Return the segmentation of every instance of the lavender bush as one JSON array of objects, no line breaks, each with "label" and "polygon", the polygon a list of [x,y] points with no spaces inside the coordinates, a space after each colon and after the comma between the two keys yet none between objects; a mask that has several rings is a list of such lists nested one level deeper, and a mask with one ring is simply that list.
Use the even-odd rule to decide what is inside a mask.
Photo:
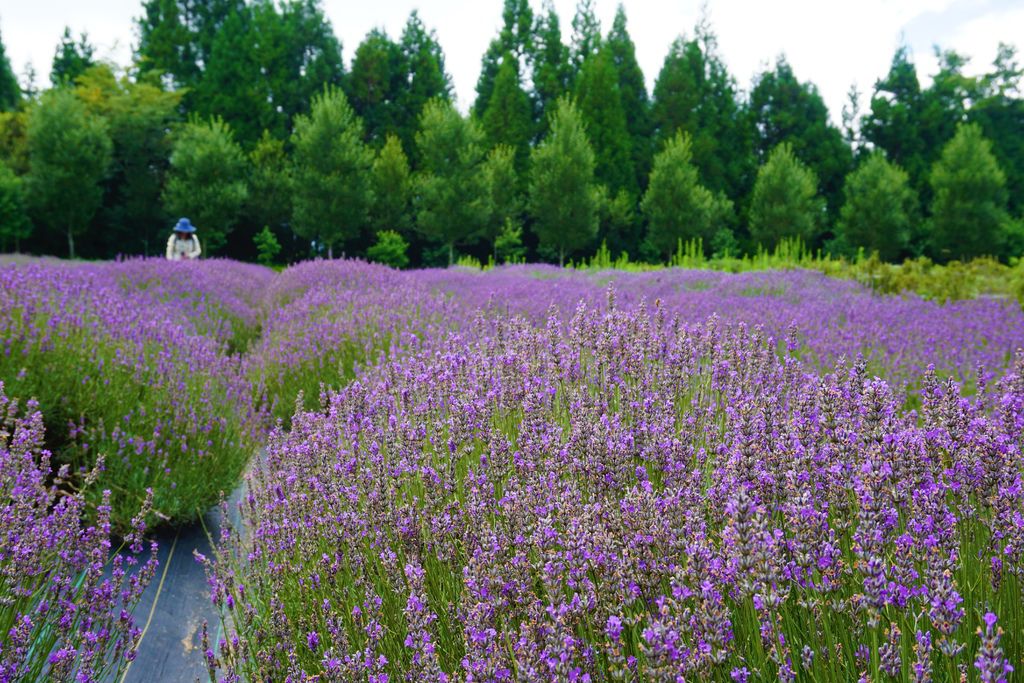
[{"label": "lavender bush", "polygon": [[919,379],[921,410],[907,412],[890,384],[871,377],[864,359],[836,359],[827,373],[797,358],[804,342],[795,331],[778,341],[760,329],[716,320],[690,325],[669,305],[624,307],[613,299],[604,313],[582,303],[567,322],[555,306],[539,325],[517,316],[499,318],[383,365],[330,396],[325,411],[296,413],[291,431],[272,434],[266,464],[255,469],[244,506],[246,530],[226,531],[215,558],[206,558],[213,600],[222,610],[227,636],[207,652],[212,677],[228,680],[538,680],[998,680],[1020,657],[1024,516],[1021,453],[1024,425],[1024,355],[998,384],[979,374],[974,398],[964,398],[957,383],[927,368]]},{"label": "lavender bush", "polygon": [[[106,576],[104,571],[111,553],[109,491],[104,492],[94,514],[87,514],[85,496],[66,490],[67,466],[54,473],[50,471],[50,455],[43,447],[44,433],[42,417],[32,402],[23,415],[0,382],[0,618],[0,681],[104,681],[120,672],[132,658],[141,633],[130,615],[157,567],[155,544],[148,562],[136,571],[129,571],[136,561],[133,554],[116,554]],[[142,551],[141,535],[145,529],[142,516],[137,517],[125,542],[136,554]],[[93,486],[98,470],[86,477],[86,484]],[[81,518],[94,517],[94,524],[82,525]]]}]

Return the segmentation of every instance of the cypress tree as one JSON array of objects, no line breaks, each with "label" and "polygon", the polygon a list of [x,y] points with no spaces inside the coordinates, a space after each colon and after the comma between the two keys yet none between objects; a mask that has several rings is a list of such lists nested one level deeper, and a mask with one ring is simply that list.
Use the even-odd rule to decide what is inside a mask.
[{"label": "cypress tree", "polygon": [[21,90],[10,63],[2,38],[0,38],[0,112],[6,112],[15,110],[20,102],[22,97]]},{"label": "cypress tree", "polygon": [[906,255],[917,215],[917,196],[910,185],[908,174],[901,168],[889,162],[881,151],[875,151],[860,167],[849,174],[844,187],[845,200],[836,228],[840,248],[852,251],[862,248],[868,253],[877,252],[882,260],[894,261]]},{"label": "cypress tree", "polygon": [[606,40],[606,48],[609,52],[618,77],[618,88],[631,142],[631,155],[634,169],[636,173],[638,187],[644,186],[650,168],[652,147],[651,142],[650,104],[643,73],[636,59],[635,46],[628,32],[624,7],[620,4],[617,9],[612,28]]},{"label": "cypress tree", "polygon": [[531,55],[533,89],[532,93],[535,127],[539,136],[546,132],[556,101],[568,91],[572,73],[569,61],[569,49],[562,41],[559,18],[551,0],[545,0],[544,14],[537,19],[533,48]]}]

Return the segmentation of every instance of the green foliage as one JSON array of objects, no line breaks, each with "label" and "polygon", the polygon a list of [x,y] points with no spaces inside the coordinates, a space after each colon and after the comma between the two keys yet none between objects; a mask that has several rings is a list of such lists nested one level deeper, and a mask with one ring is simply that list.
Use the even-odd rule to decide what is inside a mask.
[{"label": "green foliage", "polygon": [[9,59],[6,54],[6,50],[1,37],[0,39],[0,112],[7,112],[15,110],[22,100],[22,95],[20,87],[14,73]]},{"label": "green foliage", "polygon": [[520,263],[525,262],[525,257],[526,251],[522,241],[522,227],[513,224],[510,219],[506,224],[504,228],[495,241],[495,260],[502,263]]},{"label": "green foliage", "polygon": [[[490,99],[494,91],[501,64],[505,61],[505,55],[510,54],[515,58],[517,65],[531,54],[534,41],[533,11],[528,0],[504,0],[503,13],[503,25],[498,38],[492,40],[482,60],[481,73],[476,86],[477,97],[474,106],[475,114],[482,116],[490,106]],[[517,83],[519,74],[517,69]]]},{"label": "green foliage", "polygon": [[861,130],[863,137],[877,148],[884,151],[887,158],[905,170],[915,188],[920,188],[926,176],[930,162],[928,149],[922,136],[923,98],[915,66],[910,59],[908,46],[900,46],[895,52],[887,77],[876,82],[868,114],[861,120]]},{"label": "green foliage", "polygon": [[268,226],[264,226],[262,230],[254,237],[254,241],[257,251],[257,261],[261,264],[268,267],[274,264],[275,259],[281,250],[281,246],[275,235]]},{"label": "green foliage", "polygon": [[604,247],[610,246],[612,252],[618,255],[626,252],[639,242],[638,223],[636,212],[636,201],[632,195],[624,189],[613,195],[609,195],[607,188],[603,185],[598,187],[599,205],[599,216],[598,237]]},{"label": "green foliage", "polygon": [[985,255],[994,256],[1006,256],[1009,220],[1006,209],[1005,177],[991,150],[991,143],[984,138],[980,127],[975,124],[966,124],[959,127],[955,136],[944,148],[940,159],[933,168],[931,175],[933,194],[930,228],[930,247],[933,257],[940,261],[955,259],[963,260]]},{"label": "green foliage", "polygon": [[534,228],[542,246],[558,252],[560,264],[564,264],[565,256],[590,244],[596,236],[600,195],[594,183],[595,156],[586,135],[580,115],[570,100],[562,98],[551,121],[551,130],[546,139],[532,151],[528,211],[535,221]]},{"label": "green foliage", "polygon": [[32,112],[28,121],[27,138],[31,167],[27,180],[29,205],[33,216],[53,235],[64,234],[67,238],[69,257],[75,258],[74,236],[84,232],[101,204],[103,193],[100,182],[106,177],[111,160],[112,146],[106,122],[101,118],[89,115],[84,104],[70,90],[56,89],[47,92]]},{"label": "green foliage", "polygon": [[750,234],[754,243],[766,247],[773,247],[785,238],[798,238],[806,244],[811,242],[817,235],[824,208],[821,200],[817,194],[817,185],[815,173],[803,164],[795,155],[792,147],[787,143],[783,143],[773,150],[767,161],[759,170],[752,194],[749,219]]},{"label": "green foliage", "polygon": [[717,197],[700,183],[698,171],[693,164],[691,137],[679,131],[655,158],[648,188],[641,202],[641,208],[648,222],[648,238],[661,255],[667,258],[680,241],[702,240],[709,245],[731,211],[731,202],[723,197]]},{"label": "green foliage", "polygon": [[585,62],[576,82],[575,95],[579,112],[595,154],[595,174],[598,180],[608,186],[613,194],[624,189],[635,195],[638,189],[636,175],[632,162],[632,143],[618,86],[618,78],[610,51],[602,48],[599,53],[593,56]]},{"label": "green foliage", "polygon": [[233,11],[224,18],[211,44],[211,53],[193,93],[193,111],[201,116],[217,115],[223,117],[236,133],[237,139],[247,148],[254,144],[265,129],[281,140],[289,135],[294,115],[307,112],[312,98],[327,85],[340,86],[344,75],[341,47],[317,2],[257,3]]},{"label": "green foliage", "polygon": [[294,158],[293,228],[298,236],[327,246],[328,257],[333,257],[333,248],[357,237],[368,221],[372,197],[370,173],[373,163],[373,152],[363,142],[363,126],[341,91],[335,88],[328,88],[314,99],[311,115],[297,117],[292,138]]},{"label": "green foliage", "polygon": [[23,182],[6,164],[0,161],[0,250],[8,250],[13,247],[14,251],[20,251],[20,241],[29,236],[32,227],[26,211]]},{"label": "green foliage", "polygon": [[27,131],[28,113],[24,111],[16,111],[6,112],[0,111],[0,159],[19,175],[27,174],[30,166],[27,139]]},{"label": "green foliage", "polygon": [[406,235],[412,228],[411,197],[411,181],[409,163],[399,138],[394,135],[389,135],[373,163],[372,176],[373,203],[370,216],[371,227],[378,235],[383,231],[392,231]]},{"label": "green foliage", "polygon": [[428,31],[415,10],[410,15],[404,28],[400,43],[406,71],[403,87],[399,95],[399,109],[404,115],[397,132],[407,150],[415,148],[416,134],[423,110],[427,103],[436,99],[451,102],[453,88],[450,75],[446,72],[444,53],[433,30]]},{"label": "green foliage", "polygon": [[56,49],[51,68],[50,77],[51,83],[55,86],[74,84],[77,78],[95,64],[94,57],[95,47],[88,42],[87,34],[82,33],[77,44],[73,38],[69,27],[65,27],[61,40]]},{"label": "green foliage", "polygon": [[418,228],[426,237],[447,246],[449,266],[454,263],[454,250],[457,245],[477,235],[485,228],[490,212],[488,192],[482,171],[485,150],[483,133],[476,121],[462,117],[450,102],[435,99],[423,109],[420,130],[416,136],[422,168],[415,178],[414,203]]},{"label": "green foliage", "polygon": [[409,264],[408,252],[408,244],[401,234],[393,230],[382,230],[377,233],[377,241],[367,249],[367,257],[370,261],[384,264],[399,269],[404,268]]},{"label": "green foliage", "polygon": [[105,184],[103,205],[94,221],[101,228],[89,243],[93,257],[114,253],[151,252],[153,247],[161,251],[166,235],[167,216],[161,203],[161,193],[165,180],[171,148],[167,130],[177,120],[182,94],[165,92],[158,84],[146,81],[134,81],[125,76],[119,77],[104,63],[90,68],[78,77],[75,93],[85,104],[91,115],[102,117],[106,122],[113,145],[113,154],[110,172]]},{"label": "green foliage", "polygon": [[488,217],[483,230],[483,236],[487,243],[492,246],[492,252],[495,259],[499,258],[497,240],[513,226],[518,226],[522,204],[518,190],[518,182],[515,164],[515,149],[505,145],[499,145],[490,152],[481,168],[487,199]]},{"label": "green foliage", "polygon": [[534,114],[539,135],[546,132],[548,123],[552,117],[557,100],[568,91],[572,75],[572,71],[569,60],[569,49],[562,41],[559,17],[551,0],[545,0],[544,13],[537,20],[533,45],[529,60],[532,65],[532,73]]},{"label": "green foliage", "polygon": [[617,9],[612,28],[608,35],[605,44],[618,78],[618,90],[626,120],[627,129],[630,137],[632,165],[636,176],[636,188],[644,187],[650,169],[652,149],[651,138],[652,129],[650,117],[650,104],[643,73],[636,59],[635,46],[628,32],[624,7],[620,4]]},{"label": "green foliage", "polygon": [[598,54],[602,46],[601,27],[594,8],[594,0],[578,0],[575,15],[572,21],[572,33],[570,53],[570,62],[574,76],[578,77],[587,61]]},{"label": "green foliage", "polygon": [[884,261],[894,261],[904,256],[909,245],[913,229],[917,220],[917,195],[910,186],[908,174],[901,168],[887,161],[883,153],[876,151],[857,169],[848,175],[845,187],[846,200],[841,210],[836,230],[839,240],[850,250],[862,249],[868,253],[877,252]]},{"label": "green foliage", "polygon": [[199,237],[207,254],[214,253],[224,247],[240,216],[248,195],[246,180],[248,173],[246,156],[234,140],[231,129],[223,120],[215,118],[207,122],[195,119],[184,126],[177,134],[170,160],[170,170],[163,196],[166,209],[172,216],[188,216],[201,232]]},{"label": "green foliage", "polygon": [[985,136],[993,142],[992,150],[1005,174],[1009,210],[1014,215],[1024,215],[1024,100],[1021,96],[1024,71],[1017,62],[1017,51],[1012,45],[1000,44],[991,72],[983,76],[980,83],[980,96],[975,102],[968,115],[969,120],[980,125]]},{"label": "green foliage", "polygon": [[506,53],[498,70],[486,110],[482,111],[481,123],[489,146],[510,145],[515,151],[516,168],[520,173],[525,170],[529,155],[529,144],[532,137],[532,111],[529,97],[522,88],[520,82],[518,60],[510,53]]},{"label": "green foliage", "polygon": [[842,188],[845,177],[852,165],[852,152],[844,142],[841,132],[830,123],[827,107],[814,84],[800,82],[784,58],[779,58],[773,71],[767,71],[759,75],[750,96],[751,121],[754,128],[755,149],[759,159],[763,160],[782,143],[788,143],[794,152],[814,173],[830,212],[834,215],[838,210],[842,200]]},{"label": "green foliage", "polygon": [[211,65],[214,43],[219,31],[230,15],[245,12],[244,0],[204,0],[200,3],[193,0],[143,0],[143,15],[136,20],[139,38],[136,59],[141,74],[153,73],[168,76],[178,88],[194,88],[201,80],[204,65]]},{"label": "green foliage", "polygon": [[286,153],[284,142],[273,137],[269,131],[265,131],[249,155],[249,195],[247,207],[247,214],[250,219],[277,228],[288,222],[292,213],[292,195],[293,185],[290,162]]},{"label": "green foliage", "polygon": [[736,84],[718,53],[716,36],[705,22],[697,25],[695,38],[688,40],[681,38],[675,41],[670,48],[654,86],[651,119],[655,137],[663,143],[671,139],[681,130],[690,134],[694,161],[706,186],[714,192],[723,192],[736,201],[743,200],[750,191],[755,173],[752,132],[746,124],[746,112],[741,108]]},{"label": "green foliage", "polygon": [[378,145],[384,141],[387,134],[400,132],[406,128],[407,113],[401,110],[401,98],[406,84],[407,72],[405,59],[400,45],[389,37],[382,29],[372,29],[357,48],[352,63],[351,71],[346,81],[346,90],[353,109],[364,121],[368,140]]}]

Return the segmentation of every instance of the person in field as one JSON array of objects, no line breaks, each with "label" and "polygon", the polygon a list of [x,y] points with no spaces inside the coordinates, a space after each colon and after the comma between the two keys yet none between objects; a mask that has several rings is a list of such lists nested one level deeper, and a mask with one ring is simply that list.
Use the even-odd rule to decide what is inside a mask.
[{"label": "person in field", "polygon": [[196,234],[196,229],[187,218],[181,218],[175,226],[173,232],[168,241],[166,251],[166,259],[173,261],[189,260],[198,258],[202,251]]}]

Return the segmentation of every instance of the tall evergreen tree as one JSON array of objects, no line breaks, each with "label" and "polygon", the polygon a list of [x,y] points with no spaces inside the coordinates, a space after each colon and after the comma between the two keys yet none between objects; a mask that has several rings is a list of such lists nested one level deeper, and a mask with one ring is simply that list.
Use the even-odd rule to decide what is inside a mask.
[{"label": "tall evergreen tree", "polygon": [[532,137],[532,115],[529,97],[520,85],[518,66],[515,56],[507,52],[496,77],[494,88],[487,108],[482,114],[481,123],[488,142],[491,147],[499,144],[508,145],[515,150],[516,167],[520,173],[525,171],[529,153],[529,144]]},{"label": "tall evergreen tree", "polygon": [[516,149],[506,145],[498,145],[491,150],[480,169],[483,175],[488,212],[482,235],[491,250],[492,257],[497,261],[497,241],[504,232],[518,228],[520,223],[521,201],[518,190],[518,181],[515,163],[516,159]]},{"label": "tall evergreen tree", "polygon": [[937,260],[968,259],[984,255],[1005,256],[1018,254],[1007,254],[1009,218],[1006,209],[1005,177],[992,151],[990,142],[984,138],[981,128],[975,124],[964,124],[959,127],[955,136],[945,147],[931,174],[933,197],[931,205],[930,237],[931,255]]},{"label": "tall evergreen tree", "polygon": [[267,227],[277,235],[281,235],[282,229],[289,221],[292,214],[292,203],[291,199],[293,190],[292,171],[284,142],[272,136],[269,131],[265,131],[249,155],[249,195],[247,207],[248,218],[253,224]]},{"label": "tall evergreen tree", "polygon": [[628,32],[624,7],[621,3],[617,9],[612,28],[606,40],[606,48],[610,55],[618,77],[618,88],[631,141],[632,164],[637,176],[637,187],[646,185],[646,178],[650,168],[652,148],[651,140],[650,104],[643,73],[635,57],[635,46]]},{"label": "tall evergreen tree", "polygon": [[724,192],[737,203],[748,196],[756,170],[751,132],[747,122],[747,112],[740,106],[736,84],[718,53],[716,38],[708,23],[698,23],[694,39],[678,38],[672,45],[655,83],[651,115],[655,138],[664,144],[681,130],[690,134],[692,143],[693,160],[705,185],[714,192]]},{"label": "tall evergreen tree", "polygon": [[403,31],[400,43],[407,70],[406,84],[399,96],[400,110],[404,115],[397,132],[406,148],[412,149],[423,109],[427,102],[437,99],[452,101],[452,84],[450,75],[446,72],[444,53],[433,30],[428,31],[415,10],[410,15]]},{"label": "tall evergreen tree", "polygon": [[876,150],[860,167],[848,175],[844,189],[845,199],[836,228],[840,250],[851,251],[862,248],[868,253],[875,252],[885,261],[893,261],[906,256],[918,214],[918,199],[909,182],[909,175],[898,166],[889,162],[881,151]]},{"label": "tall evergreen tree", "polygon": [[648,222],[648,237],[651,243],[663,257],[668,258],[677,248],[677,243],[700,239],[706,249],[710,249],[716,232],[724,228],[731,205],[725,197],[717,197],[700,183],[698,169],[692,164],[692,149],[689,134],[679,131],[655,158],[649,185],[641,203],[641,208]]},{"label": "tall evergreen tree", "polygon": [[190,217],[201,232],[199,237],[207,254],[215,253],[224,247],[241,214],[248,196],[246,158],[240,146],[235,142],[230,128],[223,120],[213,119],[208,122],[193,120],[180,131],[176,138],[170,160],[170,170],[164,192],[164,203],[169,214]]},{"label": "tall evergreen tree", "polygon": [[562,41],[559,18],[551,0],[545,0],[544,13],[537,18],[533,48],[530,58],[533,89],[531,94],[533,101],[534,119],[539,136],[546,130],[557,100],[568,91],[572,75],[569,59],[569,49]]},{"label": "tall evergreen tree", "polygon": [[597,233],[600,192],[594,181],[595,156],[586,135],[582,119],[569,98],[562,98],[558,103],[550,127],[550,134],[532,151],[528,206],[541,246],[558,254],[560,265],[564,265],[565,256],[591,245]]},{"label": "tall evergreen tree", "polygon": [[371,211],[371,229],[376,234],[390,230],[404,236],[409,234],[412,227],[411,200],[411,177],[409,163],[398,136],[388,135],[373,164],[372,173],[373,204]]},{"label": "tall evergreen tree", "polygon": [[66,238],[70,258],[76,258],[75,236],[84,232],[101,204],[103,193],[101,183],[107,173],[111,157],[111,143],[106,123],[102,118],[89,115],[84,105],[69,89],[55,89],[48,92],[33,110],[28,122],[28,140],[31,168],[27,181],[28,198],[33,216],[54,236],[63,234]]},{"label": "tall evergreen tree", "polygon": [[245,9],[244,0],[143,0],[143,15],[136,20],[140,40],[137,50],[137,59],[141,73],[154,72],[168,76],[175,87],[194,87],[198,84],[205,66],[209,64],[213,50],[213,44],[219,31],[229,16]]},{"label": "tall evergreen tree", "polygon": [[1021,215],[1024,210],[1024,99],[1021,85],[1024,73],[1016,58],[1016,49],[1012,46],[1001,43],[991,70],[982,77],[980,85],[980,96],[974,104],[968,114],[969,120],[980,125],[986,138],[992,141],[992,150],[1006,176],[1007,185],[1008,207],[1012,214]]},{"label": "tall evergreen tree", "polygon": [[15,110],[22,98],[22,93],[8,57],[7,58],[5,45],[0,37],[0,112],[6,112]]},{"label": "tall evergreen tree", "polygon": [[74,39],[69,27],[65,27],[64,32],[56,49],[52,63],[50,77],[51,83],[55,86],[74,83],[76,79],[95,63],[94,58],[95,47],[88,41],[87,34],[82,33],[77,43]]},{"label": "tall evergreen tree", "polygon": [[590,58],[597,55],[602,46],[601,27],[594,8],[594,0],[578,0],[575,15],[572,22],[572,39],[570,53],[570,61],[574,78],[579,76],[586,61]]},{"label": "tall evergreen tree", "polygon": [[194,93],[195,111],[202,115],[221,115],[235,130],[239,141],[248,146],[254,145],[264,129],[280,139],[289,134],[295,115],[307,112],[312,99],[325,85],[340,86],[344,73],[341,47],[319,5],[319,0],[297,0],[278,6],[270,0],[257,0],[254,4],[231,14],[225,19],[212,44],[210,60]]},{"label": "tall evergreen tree", "polygon": [[310,116],[300,115],[296,120],[292,137],[294,169],[293,215],[292,227],[299,236],[327,247],[328,258],[333,258],[333,249],[359,236],[368,221],[372,199],[371,172],[374,154],[363,142],[363,123],[355,114],[343,93],[338,88],[328,88],[314,99]]},{"label": "tall evergreen tree", "polygon": [[404,120],[404,114],[401,110],[402,94],[407,83],[408,72],[401,46],[380,29],[372,29],[356,49],[346,87],[350,102],[355,111],[364,121],[368,140],[378,146],[383,144],[388,134],[398,132]]},{"label": "tall evergreen tree", "polygon": [[603,49],[585,63],[577,81],[575,92],[579,113],[583,121],[596,158],[596,176],[599,181],[607,185],[612,194],[624,189],[636,197],[638,187],[635,172],[632,165],[632,147],[618,85],[618,80],[610,53],[607,49]]},{"label": "tall evergreen tree", "polygon": [[769,248],[774,247],[781,239],[798,238],[810,245],[816,238],[822,221],[824,206],[817,192],[817,182],[814,172],[798,159],[789,143],[781,143],[769,156],[766,162],[759,170],[752,194],[749,216],[749,229],[754,244]]},{"label": "tall evergreen tree", "polygon": [[843,140],[841,132],[829,122],[827,107],[814,84],[800,82],[785,58],[779,58],[774,69],[758,75],[750,97],[751,117],[755,139],[755,146],[759,159],[765,160],[781,143],[788,143],[796,155],[813,170],[821,185],[821,191],[833,216],[837,212],[842,199],[842,186],[846,175],[852,165],[852,152]]},{"label": "tall evergreen tree", "polygon": [[477,97],[473,108],[477,115],[482,115],[488,108],[491,95],[495,87],[495,81],[506,53],[511,53],[519,64],[528,58],[533,48],[533,12],[528,0],[504,0],[502,17],[503,25],[498,37],[491,42],[482,60],[481,73],[476,86]]},{"label": "tall evergreen tree", "polygon": [[479,235],[484,228],[489,215],[488,199],[482,168],[485,157],[484,134],[475,120],[462,117],[451,103],[441,100],[433,100],[424,107],[419,131],[416,136],[422,167],[415,179],[414,203],[418,229],[428,238],[447,247],[449,266],[454,262],[455,247]]},{"label": "tall evergreen tree", "polygon": [[887,77],[876,82],[869,111],[861,121],[861,130],[863,137],[876,148],[884,151],[887,158],[904,169],[908,173],[913,187],[918,188],[925,182],[931,161],[922,136],[922,123],[923,105],[922,94],[915,66],[910,59],[908,48],[902,45],[896,50]]}]

